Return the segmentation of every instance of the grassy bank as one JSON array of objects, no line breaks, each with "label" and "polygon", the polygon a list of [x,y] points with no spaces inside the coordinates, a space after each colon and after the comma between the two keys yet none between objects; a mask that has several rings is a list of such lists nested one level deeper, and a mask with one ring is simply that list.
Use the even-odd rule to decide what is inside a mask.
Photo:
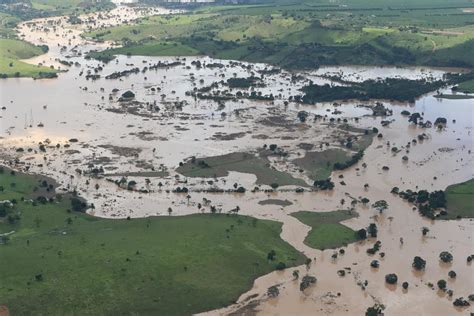
[{"label": "grassy bank", "polygon": [[0,39],[0,78],[13,77],[29,77],[38,78],[54,76],[57,72],[57,71],[48,67],[32,65],[21,61],[21,59],[28,59],[43,54],[47,51],[47,47],[41,47],[33,45],[23,41],[12,39]]},{"label": "grassy bank", "polygon": [[[273,221],[259,220],[243,216],[217,215],[195,215],[179,217],[161,217],[125,220],[114,220],[95,218],[86,214],[68,211],[72,207],[69,198],[42,203],[38,197],[51,195],[42,179],[24,175],[11,175],[8,170],[0,175],[0,201],[17,199],[15,207],[7,211],[8,215],[0,217],[0,234],[4,243],[0,245],[0,305],[6,305],[13,315],[72,315],[139,314],[186,315],[227,305],[236,300],[241,293],[250,288],[254,279],[275,269],[278,263],[282,262],[289,266],[304,263],[304,256],[280,239],[281,224]],[[274,260],[269,261],[266,256],[273,249],[276,253]],[[34,197],[35,203],[28,202],[28,197]]]},{"label": "grassy bank", "polygon": [[472,179],[463,183],[452,185],[447,188],[445,192],[446,194],[447,206],[448,214],[449,218],[456,218],[459,216],[465,218],[474,218],[474,179]]},{"label": "grassy bank", "polygon": [[339,222],[358,216],[356,212],[344,210],[328,212],[321,213],[302,211],[290,214],[298,219],[298,220],[312,228],[303,242],[313,248],[322,250],[336,248],[344,246],[357,240],[356,232]]}]

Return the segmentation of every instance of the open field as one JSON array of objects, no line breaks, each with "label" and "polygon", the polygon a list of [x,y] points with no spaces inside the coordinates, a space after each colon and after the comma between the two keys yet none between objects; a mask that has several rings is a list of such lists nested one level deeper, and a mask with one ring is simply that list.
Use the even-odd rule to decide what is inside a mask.
[{"label": "open field", "polygon": [[473,179],[466,182],[449,186],[446,190],[446,194],[448,214],[450,218],[456,218],[460,216],[464,218],[474,218],[474,179]]},{"label": "open field", "polygon": [[229,171],[254,174],[257,178],[256,184],[277,184],[280,186],[291,185],[308,186],[303,180],[294,178],[289,174],[273,169],[265,159],[250,153],[240,152],[219,156],[196,159],[194,163],[190,160],[186,162],[175,170],[184,176],[193,177],[203,177],[207,178],[214,177],[222,177],[228,175]]},{"label": "open field", "polygon": [[47,67],[33,65],[20,61],[22,59],[27,59],[44,53],[45,49],[19,40],[9,39],[0,39],[0,77],[33,77],[37,78],[55,74],[58,71]]},{"label": "open field", "polygon": [[308,173],[309,177],[313,180],[321,180],[326,179],[330,176],[333,169],[333,165],[338,162],[342,163],[346,161],[350,158],[349,153],[345,151],[340,149],[330,149],[323,151],[307,152],[303,158],[299,158],[293,161],[297,166],[303,169]]},{"label": "open field", "polygon": [[465,93],[474,93],[474,80],[469,80],[471,81],[462,82],[464,83],[459,84],[458,89],[458,91]]},{"label": "open field", "polygon": [[87,36],[97,40],[112,40],[126,47],[109,52],[114,53],[145,55],[165,55],[162,42],[167,39],[184,48],[175,53],[182,56],[201,54],[219,58],[271,63],[288,68],[314,68],[320,65],[347,64],[383,65],[396,64],[473,67],[474,59],[469,52],[474,44],[474,31],[471,14],[462,12],[462,8],[473,6],[467,1],[445,2],[428,2],[420,0],[409,2],[388,4],[356,1],[344,1],[345,5],[333,4],[329,1],[299,4],[278,1],[260,5],[204,6],[189,14],[166,17],[152,17],[143,19],[136,25],[126,25],[90,32]]},{"label": "open field", "polygon": [[352,211],[344,211],[337,211],[322,213],[318,213],[302,211],[290,214],[305,224],[312,227],[304,242],[309,246],[316,249],[329,249],[341,247],[357,240],[356,233],[355,231],[339,223],[340,222],[357,216],[357,213]]},{"label": "open field", "polygon": [[[15,199],[19,202],[13,210],[8,211],[10,215],[19,214],[19,219],[9,221],[6,217],[0,217],[0,234],[8,234],[7,244],[0,244],[0,279],[0,304],[6,305],[12,314],[27,314],[32,313],[40,315],[77,314],[85,315],[112,314],[128,311],[141,314],[158,313],[165,315],[186,315],[227,305],[235,301],[240,294],[251,287],[253,279],[274,269],[280,261],[291,267],[303,263],[305,257],[279,238],[281,223],[232,215],[198,215],[125,220],[106,220],[71,211],[69,198],[64,197],[61,201],[32,204],[21,199],[45,193],[35,177],[20,174],[12,175],[6,170],[0,177],[0,184],[5,189],[0,194],[0,200]],[[272,250],[277,254],[273,260],[268,260],[266,254]]]}]

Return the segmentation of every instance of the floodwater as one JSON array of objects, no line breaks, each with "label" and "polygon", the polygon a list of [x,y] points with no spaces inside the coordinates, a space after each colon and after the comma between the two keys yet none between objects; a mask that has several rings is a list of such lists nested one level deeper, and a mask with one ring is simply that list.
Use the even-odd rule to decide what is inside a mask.
[{"label": "floodwater", "polygon": [[[243,294],[236,304],[207,314],[214,315],[233,313],[250,304],[246,311],[266,315],[362,315],[367,307],[379,302],[387,306],[386,315],[432,315],[469,314],[469,309],[456,310],[452,304],[453,299],[474,294],[472,266],[466,264],[466,257],[474,252],[472,220],[432,221],[423,218],[407,203],[390,193],[391,188],[436,190],[473,178],[473,100],[456,100],[438,99],[432,93],[422,97],[413,104],[382,103],[393,111],[393,116],[383,118],[371,116],[370,103],[345,102],[335,107],[332,103],[312,105],[284,104],[289,96],[300,94],[299,89],[310,80],[320,83],[331,83],[327,76],[341,75],[344,80],[362,80],[381,77],[440,78],[446,69],[378,67],[325,67],[313,72],[302,72],[303,79],[291,82],[292,73],[284,71],[264,77],[265,86],[258,91],[276,96],[275,102],[243,100],[226,102],[223,108],[213,101],[196,99],[187,92],[233,77],[248,77],[272,66],[217,60],[206,57],[120,57],[106,65],[83,57],[88,50],[108,48],[112,43],[92,43],[79,36],[85,29],[127,23],[144,15],[170,13],[162,9],[144,10],[121,7],[104,16],[94,25],[94,14],[85,25],[69,26],[64,18],[46,19],[20,25],[19,30],[26,40],[36,44],[49,44],[49,54],[30,59],[29,63],[59,66],[58,59],[76,63],[55,79],[39,80],[19,78],[0,81],[0,105],[6,109],[0,112],[0,162],[21,169],[50,176],[60,183],[63,190],[75,189],[95,207],[91,214],[103,217],[140,217],[167,214],[168,207],[172,207],[174,216],[198,212],[197,205],[206,197],[224,213],[239,205],[241,214],[281,221],[283,225],[281,237],[314,260],[308,270],[305,266],[297,267],[301,276],[307,273],[318,278],[317,284],[303,293],[299,291],[299,281],[293,281],[292,269],[261,276],[249,292]],[[333,192],[312,192],[296,193],[286,186],[273,193],[205,193],[200,191],[214,187],[231,189],[234,183],[253,189],[256,179],[255,175],[232,172],[226,177],[216,179],[212,185],[198,178],[185,178],[174,171],[180,162],[191,156],[204,157],[240,151],[254,151],[266,144],[276,143],[290,153],[286,158],[272,159],[272,166],[310,182],[290,161],[305,154],[297,144],[329,142],[333,148],[339,142],[337,126],[321,121],[298,124],[296,113],[301,110],[348,120],[351,125],[364,128],[377,127],[384,137],[373,141],[359,165],[332,175],[337,185]],[[310,228],[290,216],[291,212],[303,210],[321,212],[341,209],[340,199],[366,197],[373,201],[385,199],[391,207],[383,214],[359,204],[354,208],[361,216],[343,223],[354,229],[366,228],[371,221],[377,223],[384,258],[366,255],[366,251],[376,240],[350,244],[336,260],[331,258],[334,250],[316,251],[302,243]],[[164,178],[127,177],[151,193],[141,193],[122,189],[106,179],[119,180],[118,174],[133,172],[150,172],[151,168],[169,172]],[[425,120],[435,121],[439,117],[448,118],[448,124],[441,132],[435,128],[423,129],[412,125],[400,114],[403,110],[424,113]],[[426,285],[445,278],[454,293],[453,298]],[[127,89],[134,92],[138,103],[131,109],[117,100]],[[103,166],[106,176],[98,179],[79,174],[76,170],[88,171],[93,166]],[[415,273],[411,267],[413,257],[419,255],[428,262],[424,273]],[[141,72],[118,79],[104,79],[107,74],[139,67]],[[437,255],[444,250],[450,251],[455,259],[450,266],[440,265]],[[290,206],[262,205],[257,203],[268,198],[292,201]],[[389,288],[383,280],[386,273],[397,273],[399,286]],[[179,61],[181,65],[142,72],[142,67]],[[267,288],[280,283],[280,295],[276,298],[266,297]],[[262,119],[276,117],[287,119],[288,124],[263,124]],[[405,145],[423,132],[429,137],[408,149]],[[189,196],[169,192],[178,186],[189,187]],[[223,68],[195,67],[198,59],[202,64],[221,63]],[[339,278],[337,271],[350,266],[350,274]],[[88,73],[101,75],[100,80],[85,80]],[[455,280],[448,280],[448,270],[455,270],[458,276]],[[375,259],[380,261],[380,269],[371,269],[370,262]],[[387,127],[381,127],[380,120],[395,120]],[[39,142],[47,145],[46,154],[39,151]],[[405,280],[411,284],[407,292],[400,287]],[[431,231],[424,238],[421,233],[423,225]],[[239,134],[227,141],[218,136],[235,134]],[[401,148],[403,152],[392,154],[391,146]],[[345,186],[339,184],[339,175],[343,175]],[[405,154],[410,158],[406,163],[400,158]],[[363,291],[360,284],[367,280],[368,284]],[[382,166],[390,166],[390,171],[382,171]],[[368,168],[360,167],[364,161]]]}]

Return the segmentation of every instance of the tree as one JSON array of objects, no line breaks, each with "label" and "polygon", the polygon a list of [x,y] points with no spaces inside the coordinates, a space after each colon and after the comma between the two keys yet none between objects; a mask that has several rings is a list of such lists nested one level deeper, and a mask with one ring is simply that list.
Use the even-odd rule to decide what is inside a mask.
[{"label": "tree", "polygon": [[267,260],[272,261],[275,259],[276,254],[275,250],[271,250],[267,255]]},{"label": "tree", "polygon": [[425,227],[422,227],[422,235],[425,236],[426,236],[429,231],[429,228]]},{"label": "tree", "polygon": [[372,204],[372,207],[379,211],[381,213],[388,208],[388,203],[384,200],[379,200]]},{"label": "tree", "polygon": [[168,210],[167,210],[169,215],[171,215],[173,210],[171,209],[173,208],[169,207]]},{"label": "tree", "polygon": [[267,293],[269,297],[277,297],[279,295],[279,291],[278,286],[272,286],[267,289]]},{"label": "tree", "polygon": [[442,279],[438,281],[437,284],[439,289],[444,290],[446,289],[447,282],[444,280]]},{"label": "tree", "polygon": [[309,113],[305,111],[299,111],[297,115],[297,116],[300,121],[300,122],[304,123],[309,115]]},{"label": "tree", "polygon": [[420,257],[419,256],[415,256],[412,264],[413,268],[415,268],[417,270],[424,270],[426,265],[426,261]]},{"label": "tree", "polygon": [[441,252],[439,256],[440,260],[444,262],[444,263],[448,263],[452,262],[453,258],[452,254],[446,251],[442,251],[444,252]]},{"label": "tree", "polygon": [[393,274],[387,274],[385,277],[385,279],[386,283],[391,284],[396,284],[398,280],[398,279],[397,275],[392,273]]},{"label": "tree", "polygon": [[377,231],[378,233],[377,227],[375,223],[371,223],[368,228],[367,231],[371,237],[377,237]]},{"label": "tree", "polygon": [[365,205],[369,203],[371,201],[367,198],[365,197],[361,199],[361,202]]},{"label": "tree", "polygon": [[373,260],[370,264],[371,267],[374,268],[379,268],[380,265],[378,260]]},{"label": "tree", "polygon": [[307,275],[303,277],[301,282],[300,285],[300,291],[304,291],[305,289],[309,287],[313,284],[315,284],[317,281],[316,277],[310,276],[311,275]]},{"label": "tree", "polygon": [[276,266],[276,270],[282,270],[286,269],[286,264],[283,262],[279,262]]},{"label": "tree", "polygon": [[385,308],[385,306],[381,304],[375,304],[374,306],[367,308],[365,315],[366,316],[378,316],[383,315],[383,311]]},{"label": "tree", "polygon": [[359,239],[363,240],[367,238],[367,233],[366,229],[361,229],[357,231],[357,235]]}]

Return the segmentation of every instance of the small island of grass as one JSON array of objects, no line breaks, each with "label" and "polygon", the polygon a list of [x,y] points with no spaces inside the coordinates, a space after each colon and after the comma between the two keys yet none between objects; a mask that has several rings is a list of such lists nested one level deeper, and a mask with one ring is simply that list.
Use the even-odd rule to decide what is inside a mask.
[{"label": "small island of grass", "polygon": [[317,213],[317,212],[302,211],[290,214],[303,223],[311,227],[311,229],[304,241],[305,244],[313,248],[322,250],[327,249],[331,249],[341,247],[358,240],[357,236],[355,231],[339,222],[358,216],[356,212],[348,210],[340,210],[338,211]]}]

